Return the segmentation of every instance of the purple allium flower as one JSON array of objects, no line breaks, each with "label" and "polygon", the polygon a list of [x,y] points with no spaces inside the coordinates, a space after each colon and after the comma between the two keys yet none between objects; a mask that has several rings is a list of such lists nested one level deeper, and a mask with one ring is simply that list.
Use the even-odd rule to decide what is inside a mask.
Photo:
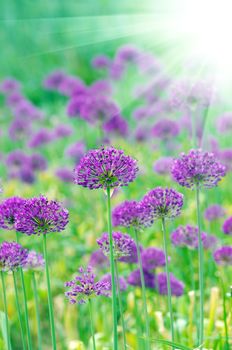
[{"label": "purple allium flower", "polygon": [[218,158],[220,161],[225,167],[227,172],[232,171],[232,149],[223,149],[219,151],[218,150],[217,156],[218,154]]},{"label": "purple allium flower", "polygon": [[130,157],[125,155],[123,151],[110,147],[106,148],[102,147],[102,148],[89,151],[80,161],[80,162],[75,169],[74,174],[75,178],[74,183],[90,189],[107,188],[113,188],[121,186],[126,186],[135,179],[137,172],[138,172],[137,161]]},{"label": "purple allium flower", "polygon": [[[122,262],[130,264],[138,263],[138,259],[137,248],[136,243],[133,241],[131,244],[131,248],[130,255],[124,256],[119,259],[120,262]],[[140,247],[140,251],[141,253],[143,249],[141,245]]]},{"label": "purple allium flower", "polygon": [[54,137],[59,138],[61,138],[69,136],[72,134],[72,130],[71,126],[64,124],[60,124],[56,126],[53,132],[54,136]]},{"label": "purple allium flower", "polygon": [[22,103],[22,101],[25,101],[26,100],[24,96],[19,92],[15,92],[7,96],[6,101],[6,105],[8,106],[14,111],[16,107]]},{"label": "purple allium flower", "polygon": [[76,77],[72,76],[66,76],[63,80],[59,85],[58,91],[62,94],[69,97],[79,94],[85,93],[86,91],[86,87],[82,80]]},{"label": "purple allium flower", "polygon": [[180,215],[183,204],[183,195],[171,188],[167,188],[157,187],[149,192],[143,197],[142,201],[143,205],[148,207],[151,211],[153,218],[173,218]]},{"label": "purple allium flower", "polygon": [[[119,283],[120,291],[125,291],[127,288],[127,283],[124,277],[120,276],[119,277]],[[109,290],[113,289],[112,288],[112,285],[111,274],[107,274],[103,276],[100,281],[103,282],[109,283]]]},{"label": "purple allium flower", "polygon": [[222,228],[224,233],[228,235],[232,235],[232,217],[228,217],[230,218],[226,219],[224,223],[223,222],[223,226]]},{"label": "purple allium flower", "polygon": [[[178,297],[183,295],[184,289],[184,283],[175,278],[176,277],[172,274],[170,274],[170,278],[171,294],[174,296]],[[157,277],[157,287],[159,294],[163,295],[167,295],[168,294],[167,285],[167,278],[166,273],[159,273]]]},{"label": "purple allium flower", "polygon": [[[127,280],[128,284],[141,287],[141,282],[140,271],[141,270],[137,269],[133,271],[132,271],[128,277]],[[155,275],[152,273],[145,270],[143,270],[144,276],[145,286],[148,288],[155,288]]]},{"label": "purple allium flower", "polygon": [[86,151],[86,147],[83,141],[80,141],[73,144],[72,144],[66,149],[65,154],[74,159],[76,165],[77,164],[78,164],[80,160],[84,155]]},{"label": "purple allium flower", "polygon": [[24,204],[20,210],[16,215],[15,220],[15,224],[16,230],[25,234],[30,235],[37,234],[37,235],[63,231],[68,223],[69,214],[67,209],[64,209],[59,202],[55,201],[50,201],[45,197],[41,195],[40,197],[37,197],[26,200]]},{"label": "purple allium flower", "polygon": [[17,174],[15,174],[21,181],[26,183],[31,184],[35,182],[35,175],[32,168],[31,168],[30,164],[26,164],[25,166],[21,168]]},{"label": "purple allium flower", "polygon": [[[120,260],[121,257],[128,257],[133,253],[135,244],[133,240],[128,234],[124,234],[118,231],[112,233],[113,241],[113,245],[114,259]],[[97,243],[102,251],[106,256],[109,256],[110,252],[110,248],[109,237],[108,233],[103,233],[101,237],[102,238],[97,239]]]},{"label": "purple allium flower", "polygon": [[107,97],[101,95],[99,96],[95,96],[96,94],[95,95],[91,95],[87,98],[83,99],[82,102],[80,109],[80,116],[84,119],[93,123],[101,123],[106,121],[110,119],[114,116],[119,114],[120,112],[119,108],[115,103],[110,101]]},{"label": "purple allium flower", "polygon": [[21,89],[21,85],[18,81],[13,78],[9,77],[10,78],[7,78],[0,83],[0,92],[7,95],[12,93],[17,92]]},{"label": "purple allium flower", "polygon": [[27,259],[28,254],[28,250],[23,248],[21,245],[15,242],[8,242],[4,241],[0,246],[0,269],[3,271],[14,271],[20,267],[24,267],[25,264]]},{"label": "purple allium flower", "polygon": [[21,210],[21,209],[25,202],[25,199],[18,197],[10,197],[12,198],[7,198],[0,203],[0,227],[4,229],[11,230],[15,229],[15,224],[16,216],[19,211],[20,214]]},{"label": "purple allium flower", "polygon": [[92,268],[97,267],[102,268],[108,266],[109,264],[109,260],[102,251],[101,249],[94,251],[91,255],[89,261],[89,266],[94,267]]},{"label": "purple allium flower", "polygon": [[222,246],[215,251],[213,255],[215,262],[220,265],[232,265],[232,246]]},{"label": "purple allium flower", "polygon": [[48,129],[44,128],[41,128],[40,130],[33,135],[28,144],[30,148],[36,148],[41,146],[45,144],[47,144],[54,140],[54,136],[52,132]]},{"label": "purple allium flower", "polygon": [[[171,240],[173,245],[183,247],[185,246],[191,249],[197,249],[198,247],[198,227],[196,226],[187,225],[185,226],[180,226],[175,230],[172,232],[171,236]],[[203,246],[205,249],[209,249],[216,245],[217,240],[216,237],[209,235],[202,231],[201,236]]]},{"label": "purple allium flower", "polygon": [[113,209],[112,214],[112,218],[113,224],[114,226],[135,227],[135,228],[140,229],[151,226],[153,222],[151,214],[151,212],[148,207],[141,202],[135,201],[125,201]]},{"label": "purple allium flower", "polygon": [[222,206],[215,204],[210,206],[205,210],[205,211],[204,215],[205,219],[209,221],[213,221],[221,218],[225,216],[225,210]]},{"label": "purple allium flower", "polygon": [[116,58],[115,58],[117,62],[134,62],[138,59],[139,55],[140,52],[138,48],[132,45],[125,45],[121,47],[120,47],[117,52],[116,54]]},{"label": "purple allium flower", "polygon": [[60,168],[56,170],[55,174],[61,181],[66,182],[71,182],[69,183],[73,182],[73,171],[67,168]]},{"label": "purple allium flower", "polygon": [[110,64],[110,60],[108,56],[104,55],[98,55],[94,57],[91,63],[93,67],[93,68],[98,69],[104,69],[109,68]]},{"label": "purple allium flower", "polygon": [[113,80],[120,80],[122,77],[124,73],[125,69],[124,64],[121,62],[117,61],[113,61],[110,66],[109,72],[110,76]]},{"label": "purple allium flower", "polygon": [[46,161],[45,157],[38,153],[33,153],[29,158],[30,165],[33,171],[43,171],[47,169],[47,159]]},{"label": "purple allium flower", "polygon": [[182,153],[179,158],[174,160],[172,168],[172,173],[174,180],[184,187],[192,188],[196,185],[208,188],[211,188],[217,185],[217,184],[225,175],[225,167],[217,161],[213,153],[204,152],[200,149],[192,149],[188,154]]},{"label": "purple allium flower", "polygon": [[135,131],[135,138],[138,142],[142,142],[147,141],[150,136],[150,132],[147,127],[138,127]]},{"label": "purple allium flower", "polygon": [[108,80],[102,79],[101,79],[93,82],[89,88],[90,95],[91,94],[98,96],[96,95],[107,95],[109,96],[112,92],[112,88],[111,84]]},{"label": "purple allium flower", "polygon": [[29,120],[39,120],[43,118],[43,114],[41,110],[40,110],[35,106],[28,100],[24,99],[22,99],[22,100],[18,102],[14,109],[14,114],[16,118],[23,118]]},{"label": "purple allium flower", "polygon": [[155,172],[161,175],[163,175],[170,174],[171,170],[172,162],[173,164],[173,158],[171,157],[163,157],[159,159],[154,163],[154,164],[153,168]]},{"label": "purple allium flower", "polygon": [[116,115],[112,117],[107,121],[103,124],[103,128],[106,133],[111,133],[125,137],[128,133],[128,124],[126,120],[124,119],[119,115]]},{"label": "purple allium flower", "polygon": [[23,166],[28,163],[28,156],[22,151],[18,149],[15,149],[15,150],[9,153],[6,158],[6,163],[10,168],[14,170],[18,170]]},{"label": "purple allium flower", "polygon": [[172,138],[178,135],[179,133],[179,128],[178,124],[174,121],[168,119],[164,119],[159,121],[154,125],[154,126],[151,131],[153,137],[159,138],[162,139],[167,139]]},{"label": "purple allium flower", "polygon": [[95,282],[95,276],[92,272],[91,266],[85,270],[82,268],[79,269],[80,275],[77,275],[74,279],[70,281],[65,283],[65,286],[69,288],[69,291],[65,292],[65,294],[71,304],[76,304],[74,303],[82,304],[87,302],[91,298],[102,295],[105,296],[109,296],[109,291],[111,287],[108,281],[101,281]]},{"label": "purple allium flower", "polygon": [[45,263],[45,261],[42,255],[33,250],[32,250],[28,252],[27,258],[23,267],[26,270],[31,270],[38,271],[44,269]]},{"label": "purple allium flower", "polygon": [[59,90],[60,84],[63,82],[67,75],[62,71],[58,70],[56,70],[49,74],[45,79],[43,83],[43,86],[48,90]]},{"label": "purple allium flower", "polygon": [[149,271],[155,269],[160,266],[165,266],[166,264],[165,259],[165,255],[163,251],[163,250],[155,248],[156,247],[150,247],[143,250],[141,256],[143,269],[147,271]]},{"label": "purple allium flower", "polygon": [[23,139],[28,136],[29,136],[31,129],[31,125],[28,121],[28,120],[20,118],[16,118],[16,119],[12,121],[10,125],[8,130],[9,136],[12,140],[19,140]]},{"label": "purple allium flower", "polygon": [[217,122],[217,124],[218,130],[222,133],[231,133],[232,129],[232,114],[231,112],[227,112],[222,115]]}]

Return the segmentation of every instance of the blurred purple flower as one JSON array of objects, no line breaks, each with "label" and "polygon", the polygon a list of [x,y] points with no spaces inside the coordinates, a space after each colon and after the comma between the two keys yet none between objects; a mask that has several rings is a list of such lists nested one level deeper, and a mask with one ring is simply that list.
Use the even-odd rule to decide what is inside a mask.
[{"label": "blurred purple flower", "polygon": [[227,266],[228,265],[232,265],[232,246],[222,246],[215,251],[213,255],[215,262],[219,265]]},{"label": "blurred purple flower", "polygon": [[[133,286],[137,286],[141,287],[141,285],[140,270],[138,269],[133,271],[132,271],[128,277],[127,281],[128,283],[129,284]],[[148,288],[155,288],[155,276],[154,274],[149,272],[145,270],[143,270],[144,275],[145,285]]]},{"label": "blurred purple flower", "polygon": [[15,222],[16,218],[15,218],[18,212],[20,213],[21,209],[25,202],[25,199],[24,199],[20,197],[11,197],[3,200],[0,204],[0,227],[4,229],[11,230],[15,230]]},{"label": "blurred purple flower", "polygon": [[23,267],[25,270],[36,271],[43,270],[45,265],[45,261],[42,255],[33,250],[30,250],[28,253],[27,258]]},{"label": "blurred purple flower", "polygon": [[223,224],[223,227],[222,228],[224,233],[228,235],[232,235],[232,216],[228,218],[228,220],[227,218]]},{"label": "blurred purple flower", "polygon": [[110,64],[110,62],[111,62],[109,57],[105,55],[101,54],[102,55],[98,55],[93,58],[91,63],[93,68],[98,69],[105,69],[109,68]]},{"label": "blurred purple flower", "polygon": [[166,264],[165,259],[165,255],[163,251],[163,250],[154,247],[150,247],[143,250],[141,256],[143,269],[147,271],[153,270],[157,268],[158,267],[167,265]]},{"label": "blurred purple flower", "polygon": [[232,112],[228,112],[224,114],[217,120],[217,129],[218,129],[220,133],[231,133],[232,131]]},{"label": "blurred purple flower", "polygon": [[93,267],[93,268],[97,267],[98,268],[103,268],[107,266],[109,266],[109,260],[102,251],[101,249],[94,251],[91,255],[89,261],[89,266]]},{"label": "blurred purple flower", "polygon": [[46,158],[42,155],[38,153],[33,153],[30,157],[29,155],[29,160],[30,166],[33,171],[43,171],[47,169],[47,162]]},{"label": "blurred purple flower", "polygon": [[54,135],[54,137],[59,138],[67,137],[71,135],[73,131],[72,127],[68,125],[64,124],[61,124],[57,125],[53,131]]},{"label": "blurred purple flower", "polygon": [[163,120],[158,121],[153,127],[151,131],[152,136],[161,139],[167,139],[172,138],[178,135],[179,133],[179,127],[177,122],[167,119],[163,119]]},{"label": "blurred purple flower", "polygon": [[21,87],[21,84],[15,79],[10,77],[8,78],[7,78],[0,83],[0,93],[2,93],[6,95],[9,95],[15,92],[16,92],[20,91]]},{"label": "blurred purple flower", "polygon": [[36,148],[42,146],[51,142],[54,140],[54,135],[51,130],[45,128],[41,128],[40,130],[35,133],[29,141],[28,146],[31,148]]},{"label": "blurred purple flower", "polygon": [[21,245],[15,242],[6,242],[6,241],[0,244],[0,269],[3,271],[14,271],[21,267],[24,267],[25,264],[27,259],[28,254],[28,250],[23,248]]},{"label": "blurred purple flower", "polygon": [[[170,274],[170,278],[171,294],[174,296],[179,297],[183,295],[184,291],[184,283],[175,278],[176,277],[172,274]],[[157,276],[157,287],[159,294],[163,295],[167,295],[168,294],[167,287],[167,278],[166,273],[159,273]]]},{"label": "blurred purple flower", "polygon": [[159,159],[154,163],[154,164],[153,168],[156,173],[162,175],[170,175],[171,171],[172,164],[173,162],[173,158],[171,157],[163,157]]},{"label": "blurred purple flower", "polygon": [[75,143],[70,145],[65,151],[65,154],[74,159],[76,165],[77,164],[78,164],[80,160],[84,155],[86,151],[86,146],[84,142],[83,141],[79,141]]},{"label": "blurred purple flower", "polygon": [[112,117],[103,124],[103,128],[106,134],[114,134],[119,135],[123,137],[126,137],[128,134],[128,124],[126,120],[124,119],[119,115],[116,115]]},{"label": "blurred purple flower", "polygon": [[225,216],[225,210],[222,206],[215,204],[210,206],[205,210],[205,211],[204,215],[205,219],[209,221],[213,221],[221,218]]},{"label": "blurred purple flower", "polygon": [[13,140],[22,140],[26,138],[30,135],[31,131],[31,126],[29,121],[25,119],[19,118],[15,118],[11,123],[8,130],[10,139]]},{"label": "blurred purple flower", "polygon": [[[109,290],[113,289],[112,288],[111,274],[107,274],[103,276],[100,280],[100,282],[104,282],[109,284]],[[127,288],[127,283],[124,277],[120,276],[119,277],[119,283],[120,291],[125,291]]]},{"label": "blurred purple flower", "polygon": [[60,168],[56,170],[55,174],[61,181],[66,182],[71,182],[69,183],[73,182],[74,177],[73,175],[73,171],[67,168]]},{"label": "blurred purple flower", "polygon": [[55,71],[54,71],[47,76],[43,82],[43,86],[48,90],[57,90],[58,92],[61,83],[63,82],[67,75],[63,71],[57,70]]}]

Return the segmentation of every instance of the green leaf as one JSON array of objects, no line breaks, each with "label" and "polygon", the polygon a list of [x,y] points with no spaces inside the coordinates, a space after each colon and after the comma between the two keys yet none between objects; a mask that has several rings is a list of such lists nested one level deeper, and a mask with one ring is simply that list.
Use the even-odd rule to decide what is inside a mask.
[{"label": "green leaf", "polygon": [[152,341],[161,343],[167,345],[171,347],[175,347],[176,349],[185,350],[195,350],[192,348],[190,348],[186,346],[178,344],[177,343],[166,340],[160,339],[152,339]]}]

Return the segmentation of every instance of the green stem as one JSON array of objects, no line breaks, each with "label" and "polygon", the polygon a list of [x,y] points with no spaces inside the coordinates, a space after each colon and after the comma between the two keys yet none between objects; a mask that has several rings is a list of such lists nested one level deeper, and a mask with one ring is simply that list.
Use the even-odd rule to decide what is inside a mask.
[{"label": "green stem", "polygon": [[[27,304],[27,297],[26,293],[25,282],[24,277],[23,270],[20,266],[19,270],[22,287],[23,291],[23,295],[24,309],[25,313],[26,329],[27,336],[28,342],[28,346],[29,350],[33,349],[32,348],[32,344],[30,331],[29,322],[29,318]],[[19,232],[16,231],[16,238],[18,244],[19,242]]]},{"label": "green stem", "polygon": [[16,277],[14,270],[13,272],[13,277],[15,293],[16,301],[16,306],[19,320],[20,326],[21,337],[22,339],[23,349],[27,349],[26,345],[26,341],[24,335],[23,324],[21,311],[20,306],[18,293]]},{"label": "green stem", "polygon": [[170,316],[171,334],[171,339],[173,343],[175,339],[174,336],[174,323],[172,307],[171,292],[170,276],[169,267],[168,257],[167,242],[167,237],[165,223],[165,218],[162,218],[162,225],[163,237],[163,241],[165,256],[165,265],[167,281],[168,300],[168,307]]},{"label": "green stem", "polygon": [[197,212],[198,232],[198,252],[199,280],[200,300],[200,304],[199,333],[199,348],[202,349],[204,340],[204,281],[203,277],[204,271],[203,272],[204,267],[203,254],[203,249],[201,235],[201,229],[200,210],[199,191],[199,187],[200,186],[196,185],[196,202]]},{"label": "green stem", "polygon": [[141,255],[139,243],[137,228],[133,231],[135,232],[136,248],[137,248],[138,262],[140,271],[140,275],[142,291],[142,295],[143,307],[145,316],[145,320],[146,340],[146,349],[149,350],[150,350],[150,329],[149,318],[147,308],[146,295],[146,291],[144,275],[143,271]]},{"label": "green stem", "polygon": [[120,283],[118,269],[118,265],[116,259],[115,261],[115,265],[116,279],[118,295],[119,305],[119,309],[121,317],[122,324],[123,338],[123,342],[124,348],[125,350],[127,349],[126,334],[126,329],[124,319],[122,303],[121,292],[120,287]]},{"label": "green stem", "polygon": [[11,349],[10,342],[9,322],[8,319],[8,311],[7,304],[6,293],[5,280],[4,273],[1,269],[1,277],[3,293],[4,310],[5,316],[6,333],[7,339],[7,349],[9,350]]},{"label": "green stem", "polygon": [[37,327],[38,343],[38,349],[41,350],[42,348],[42,344],[41,327],[39,311],[39,300],[37,290],[37,285],[36,281],[35,272],[32,272],[32,278],[33,290],[35,305],[36,319],[37,323]]},{"label": "green stem", "polygon": [[94,333],[93,317],[92,312],[92,306],[91,299],[88,299],[89,311],[90,316],[90,320],[91,332],[93,345],[93,349],[96,350],[95,336]]},{"label": "green stem", "polygon": [[223,317],[225,332],[226,343],[225,350],[229,350],[229,338],[228,329],[227,320],[226,303],[226,294],[224,285],[223,278],[221,278],[221,284],[223,300]]},{"label": "green stem", "polygon": [[45,261],[45,268],[47,285],[48,299],[49,315],[51,331],[52,343],[52,349],[55,350],[56,350],[56,342],[55,327],[54,316],[52,299],[52,295],[51,291],[50,280],[48,264],[47,243],[46,245],[46,234],[43,234],[43,250]]},{"label": "green stem", "polygon": [[117,298],[116,291],[115,276],[114,261],[113,240],[112,232],[111,211],[111,210],[110,188],[107,188],[107,203],[108,223],[109,240],[110,246],[110,265],[111,273],[112,293],[112,307],[113,327],[113,348],[114,350],[118,350],[118,345],[117,324]]}]

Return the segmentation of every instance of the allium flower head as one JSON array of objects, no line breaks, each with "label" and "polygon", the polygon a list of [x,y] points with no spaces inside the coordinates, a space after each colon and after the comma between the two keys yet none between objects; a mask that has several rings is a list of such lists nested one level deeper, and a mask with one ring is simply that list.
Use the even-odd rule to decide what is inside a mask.
[{"label": "allium flower head", "polygon": [[188,188],[192,188],[196,185],[207,188],[211,188],[217,185],[217,184],[225,175],[225,167],[217,161],[213,153],[204,152],[200,149],[193,149],[187,154],[182,153],[179,158],[174,160],[172,168],[172,173],[174,180],[180,184],[180,185]]},{"label": "allium flower head", "polygon": [[154,163],[154,164],[153,168],[155,172],[161,175],[163,175],[170,174],[171,170],[171,166],[173,161],[173,158],[171,157],[163,157],[159,159]]},{"label": "allium flower head", "polygon": [[151,214],[151,212],[147,206],[143,205],[143,203],[142,202],[134,201],[125,201],[113,209],[112,214],[112,218],[113,224],[114,226],[133,227],[139,229],[140,229],[151,226],[153,222]]},{"label": "allium flower head", "polygon": [[142,203],[150,209],[154,219],[163,218],[173,218],[180,215],[183,204],[183,195],[171,188],[167,188],[157,187],[146,194],[142,200]]},{"label": "allium flower head", "polygon": [[[112,232],[113,240],[114,259],[119,259],[123,257],[129,257],[133,252],[135,244],[133,240],[128,234],[124,234],[120,232]],[[109,256],[110,252],[110,248],[109,237],[108,233],[103,233],[101,237],[102,238],[97,239],[97,243],[102,251],[106,256]]]},{"label": "allium flower head", "polygon": [[111,287],[108,281],[101,281],[95,282],[95,276],[92,272],[91,267],[88,267],[85,271],[82,267],[79,270],[80,275],[77,275],[74,279],[70,281],[65,283],[65,286],[69,288],[69,291],[65,292],[66,297],[67,297],[72,305],[76,303],[80,304],[85,303],[91,298],[102,295],[109,296],[109,291]]},{"label": "allium flower head", "polygon": [[27,258],[24,265],[24,269],[28,270],[32,270],[36,271],[41,270],[43,269],[45,265],[45,261],[42,255],[37,253],[36,251],[32,250],[28,252]]},{"label": "allium flower head", "polygon": [[28,250],[23,248],[21,245],[15,242],[3,242],[0,246],[0,269],[3,271],[13,271],[20,267],[24,267],[25,264],[27,259],[28,251]]},{"label": "allium flower head", "polygon": [[230,218],[226,219],[223,225],[223,232],[228,235],[232,235],[232,217],[228,217]]},{"label": "allium flower head", "polygon": [[113,188],[121,186],[126,186],[135,179],[138,169],[136,160],[135,160],[129,156],[126,156],[122,150],[119,150],[112,147],[104,148],[94,150],[90,150],[80,161],[80,162],[75,169],[74,174],[75,178],[74,182],[79,185],[93,189],[103,188],[104,189],[109,188]]},{"label": "allium flower head", "polygon": [[[141,287],[141,283],[140,270],[138,269],[133,271],[132,271],[127,280],[128,284]],[[148,288],[155,288],[155,275],[152,273],[146,270],[143,270],[144,276],[145,286]]]},{"label": "allium flower head", "polygon": [[148,248],[143,250],[141,256],[143,268],[148,271],[153,270],[160,266],[165,266],[166,262],[165,259],[165,255],[163,251],[163,250],[154,247],[150,247]]},{"label": "allium flower head", "polygon": [[179,128],[178,124],[174,121],[167,119],[162,119],[155,124],[151,131],[151,132],[153,136],[154,137],[162,139],[167,139],[172,138],[178,135],[179,133]]},{"label": "allium flower head", "polygon": [[213,255],[214,257],[215,262],[220,265],[232,265],[232,246],[222,246],[215,251]]},{"label": "allium flower head", "polygon": [[[111,274],[110,275],[109,273],[105,275],[101,278],[100,282],[104,282],[108,283],[110,287],[109,288],[110,291],[112,289],[112,285]],[[127,288],[127,283],[124,277],[120,276],[119,277],[119,283],[120,291],[125,291]]]},{"label": "allium flower head", "polygon": [[[172,244],[176,246],[183,247],[187,247],[191,249],[197,249],[198,247],[198,227],[196,226],[187,225],[185,226],[180,226],[175,230],[172,232],[171,237]],[[206,234],[208,233],[202,232],[201,235],[202,243],[204,248],[207,249],[212,248],[216,243],[216,237]]]},{"label": "allium flower head", "polygon": [[[182,282],[175,278],[176,277],[172,274],[170,274],[170,278],[171,294],[174,296],[178,297],[183,295],[184,289],[184,285]],[[159,273],[157,277],[157,287],[159,294],[163,295],[167,295],[168,294],[167,285],[167,278],[166,273]]]},{"label": "allium flower head", "polygon": [[205,210],[204,216],[206,220],[211,221],[219,219],[225,216],[225,210],[222,206],[215,204],[210,206]]},{"label": "allium flower head", "polygon": [[68,216],[69,218],[68,210],[63,208],[59,202],[52,200],[50,201],[45,197],[41,195],[40,197],[33,198],[26,201],[24,205],[16,216],[16,230],[25,234],[30,235],[37,234],[37,235],[63,231],[68,223]]},{"label": "allium flower head", "polygon": [[99,250],[101,249],[95,251],[91,254],[89,262],[89,266],[94,267],[92,268],[96,267],[103,268],[109,265],[109,260],[102,251],[103,250]]},{"label": "allium flower head", "polygon": [[25,202],[25,199],[18,197],[12,197],[6,199],[0,203],[0,228],[11,230],[15,229],[15,222],[17,213],[21,211],[21,209]]},{"label": "allium flower head", "polygon": [[55,174],[60,180],[64,182],[68,182],[72,183],[73,181],[73,171],[67,168],[62,167],[62,168],[57,169],[55,173]]}]

